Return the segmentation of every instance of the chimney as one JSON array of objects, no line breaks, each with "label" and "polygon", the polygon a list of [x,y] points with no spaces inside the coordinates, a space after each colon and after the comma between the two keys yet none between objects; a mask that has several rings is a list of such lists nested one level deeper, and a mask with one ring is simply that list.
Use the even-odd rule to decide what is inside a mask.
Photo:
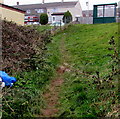
[{"label": "chimney", "polygon": [[42,0],[42,4],[44,4],[44,0]]},{"label": "chimney", "polygon": [[4,0],[0,0],[0,3],[4,4]]},{"label": "chimney", "polygon": [[17,5],[19,5],[19,2],[17,2]]}]

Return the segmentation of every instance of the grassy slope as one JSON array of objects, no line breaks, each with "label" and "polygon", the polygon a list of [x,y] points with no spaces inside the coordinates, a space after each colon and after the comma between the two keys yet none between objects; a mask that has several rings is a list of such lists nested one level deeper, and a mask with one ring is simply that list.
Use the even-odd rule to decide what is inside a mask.
[{"label": "grassy slope", "polygon": [[[118,30],[117,28],[117,24],[103,24],[99,25],[77,25],[73,27],[70,28],[67,32],[66,46],[68,50],[69,50],[72,57],[73,58],[71,60],[73,65],[75,62],[75,67],[81,69],[83,68],[83,71],[86,65],[86,68],[88,68],[84,70],[91,70],[89,71],[92,72],[95,70],[98,70],[102,72],[106,71],[107,69],[105,68],[109,65],[109,61],[112,59],[106,55],[111,53],[113,52],[108,51],[108,47],[110,47],[108,43],[109,39],[110,41],[111,36],[115,35]],[[92,67],[92,71],[91,69]]]},{"label": "grassy slope", "polygon": [[[114,35],[116,38],[115,40],[117,41],[117,35],[118,33],[117,24],[112,23],[114,24],[109,24],[87,25],[75,25],[70,27],[66,30],[64,32],[65,37],[64,40],[66,48],[66,50],[71,58],[67,60],[68,64],[73,68],[81,71],[91,75],[96,75],[96,71],[100,71],[100,77],[105,77],[111,70],[110,65],[111,67],[111,59],[109,55],[109,54],[113,54],[113,51],[109,51],[108,48],[110,47],[108,41],[112,38],[110,37]],[[114,88],[106,87],[106,83],[104,89],[98,90],[93,82],[93,79],[77,73],[78,72],[71,72],[65,74],[65,83],[61,92],[61,104],[59,116],[63,116],[70,117],[70,116],[77,117],[86,117],[109,116],[107,112],[111,112],[113,115],[112,110],[114,113],[115,109],[111,108],[116,106],[116,104],[112,105],[112,104],[116,98],[111,96],[110,91],[114,94],[117,89],[118,88]],[[57,44],[61,41],[61,36],[63,36],[63,32],[54,37],[54,38],[53,44]],[[52,52],[55,55],[56,50],[53,47]],[[60,57],[56,55],[59,59]]]},{"label": "grassy slope", "polygon": [[[86,72],[90,74],[95,74],[95,71],[99,69],[100,70],[100,74],[104,76],[110,70],[109,65],[109,61],[112,59],[106,55],[113,52],[106,49],[109,47],[108,42],[111,36],[117,32],[117,24],[104,24],[102,25],[75,25],[70,27],[65,31],[54,36],[52,42],[47,45],[47,49],[43,58],[45,62],[44,63],[44,68],[29,72],[24,72],[21,74],[16,76],[17,82],[13,88],[9,90],[11,96],[6,96],[8,103],[14,111],[12,113],[10,108],[6,105],[6,101],[3,100],[4,108],[6,112],[3,113],[4,117],[29,117],[35,115],[39,115],[41,106],[43,106],[43,102],[41,96],[45,86],[49,81],[53,75],[54,69],[60,64],[60,60],[61,56],[60,51],[61,38],[63,38],[66,48],[68,55],[72,58],[66,59],[68,64],[72,66],[74,69],[78,69],[82,71]],[[104,109],[106,113],[111,111],[109,107],[111,106],[111,100],[115,99],[115,98],[107,100],[103,101],[101,97],[101,101],[97,98],[101,96],[93,83],[92,85],[93,81],[89,78],[84,76],[85,75],[80,75],[75,72],[65,73],[65,83],[63,86],[61,93],[61,103],[60,108],[61,110],[58,116],[63,116],[70,117],[68,116],[79,117],[84,117],[97,116],[104,115]],[[109,89],[107,89],[105,90],[99,90],[108,96]],[[39,27],[39,32],[44,31],[45,28]],[[45,29],[49,29],[46,26]],[[111,89],[114,91],[117,89]],[[64,39],[62,36],[64,35]],[[11,102],[12,99],[12,104]]]}]

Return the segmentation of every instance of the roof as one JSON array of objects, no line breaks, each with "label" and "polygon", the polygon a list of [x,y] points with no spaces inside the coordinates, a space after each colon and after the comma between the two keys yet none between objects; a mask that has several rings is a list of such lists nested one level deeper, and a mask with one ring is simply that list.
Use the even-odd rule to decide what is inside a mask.
[{"label": "roof", "polygon": [[64,15],[64,13],[54,13],[50,15],[59,15],[57,16],[61,15]]},{"label": "roof", "polygon": [[11,10],[23,13],[25,13],[25,11],[14,7],[10,6],[0,3],[0,7],[6,8]]},{"label": "roof", "polygon": [[113,5],[117,6],[117,3],[110,3],[108,4],[103,4],[93,5],[96,6],[102,6],[109,5]]},{"label": "roof", "polygon": [[67,6],[65,7],[70,6],[75,6],[76,5],[78,1],[73,1],[75,2],[55,2],[40,4],[33,4],[21,5],[17,5],[13,7],[19,8],[25,10],[29,9],[33,9],[37,8],[35,9],[40,8],[45,8],[43,9],[47,8],[49,8],[53,7],[51,8],[62,6],[62,7],[65,6],[63,7]]}]

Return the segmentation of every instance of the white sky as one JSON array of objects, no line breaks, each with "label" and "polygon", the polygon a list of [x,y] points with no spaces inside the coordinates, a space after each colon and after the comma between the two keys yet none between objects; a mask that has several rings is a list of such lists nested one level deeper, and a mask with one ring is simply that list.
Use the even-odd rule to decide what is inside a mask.
[{"label": "white sky", "polygon": [[[96,4],[112,3],[113,3],[117,2],[117,4],[120,0],[79,0],[81,4],[83,10],[88,9],[88,7],[86,7],[86,2],[89,1],[89,9],[93,9],[93,5]],[[11,5],[16,5],[16,2],[19,2],[21,4],[19,5],[26,4],[31,4],[42,3],[42,0],[4,0],[4,4]],[[45,0],[45,3],[50,2],[59,2],[63,0],[60,0]],[[65,1],[78,1],[76,0],[64,0]]]}]

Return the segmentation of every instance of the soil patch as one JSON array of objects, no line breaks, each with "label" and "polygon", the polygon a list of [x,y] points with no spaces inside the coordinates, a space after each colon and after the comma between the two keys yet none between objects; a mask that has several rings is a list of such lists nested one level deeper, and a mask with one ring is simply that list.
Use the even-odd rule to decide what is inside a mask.
[{"label": "soil patch", "polygon": [[49,88],[43,95],[43,97],[46,102],[46,108],[41,110],[42,111],[42,115],[40,116],[45,117],[50,117],[54,116],[58,113],[59,109],[58,110],[57,105],[59,105],[59,100],[58,102],[59,98],[59,94],[61,85],[64,83],[64,79],[62,77],[63,73],[64,73],[66,68],[63,66],[61,66],[56,70],[57,74],[56,78],[53,80],[51,80]]}]

